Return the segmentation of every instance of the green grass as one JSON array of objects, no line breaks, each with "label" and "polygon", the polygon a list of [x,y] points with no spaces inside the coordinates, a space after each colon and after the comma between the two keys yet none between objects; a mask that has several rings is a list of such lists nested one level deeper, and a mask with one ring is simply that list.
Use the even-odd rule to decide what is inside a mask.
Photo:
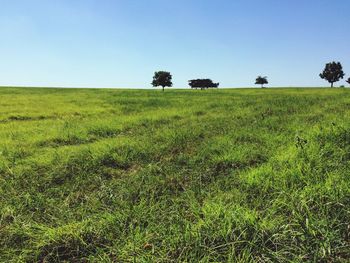
[{"label": "green grass", "polygon": [[268,262],[349,262],[350,254],[350,91],[346,89],[244,89],[195,91],[169,89],[164,92],[152,90],[43,89],[27,88],[1,88],[0,96],[0,262]]}]

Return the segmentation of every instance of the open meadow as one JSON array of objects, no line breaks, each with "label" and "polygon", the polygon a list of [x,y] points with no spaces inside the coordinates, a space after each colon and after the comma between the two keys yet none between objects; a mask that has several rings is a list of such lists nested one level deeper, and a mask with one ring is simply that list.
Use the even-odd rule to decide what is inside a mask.
[{"label": "open meadow", "polygon": [[149,90],[0,88],[0,262],[237,262],[346,262],[350,257],[350,89],[233,89],[197,90]]}]

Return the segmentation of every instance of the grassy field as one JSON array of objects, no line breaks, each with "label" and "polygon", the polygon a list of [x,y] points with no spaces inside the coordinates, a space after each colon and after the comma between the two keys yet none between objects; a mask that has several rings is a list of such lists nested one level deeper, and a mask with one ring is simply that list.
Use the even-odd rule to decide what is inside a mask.
[{"label": "grassy field", "polygon": [[243,89],[194,91],[188,90],[123,90],[0,88],[0,262],[265,262],[348,262],[350,258],[350,89]]}]

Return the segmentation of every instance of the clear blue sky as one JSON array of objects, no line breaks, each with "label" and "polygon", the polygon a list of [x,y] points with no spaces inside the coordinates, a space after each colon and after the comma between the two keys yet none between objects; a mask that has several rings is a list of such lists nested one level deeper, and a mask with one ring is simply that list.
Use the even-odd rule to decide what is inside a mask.
[{"label": "clear blue sky", "polygon": [[[188,79],[206,77],[211,78],[225,87],[245,87],[252,86],[257,75],[267,75],[272,86],[328,86],[326,82],[318,77],[326,62],[335,60],[341,62],[348,77],[350,77],[350,0],[344,0],[146,0],[2,0],[0,11],[0,85],[12,85],[94,87],[149,87],[155,70],[167,70],[172,72],[175,87],[186,87]],[[336,85],[345,84],[344,79]]]}]

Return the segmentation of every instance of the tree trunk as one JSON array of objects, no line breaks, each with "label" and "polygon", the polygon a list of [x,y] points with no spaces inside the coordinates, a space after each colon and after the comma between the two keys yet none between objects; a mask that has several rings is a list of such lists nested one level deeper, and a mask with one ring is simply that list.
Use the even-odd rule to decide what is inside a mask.
[{"label": "tree trunk", "polygon": [[162,90],[164,93],[164,86],[162,86]]},{"label": "tree trunk", "polygon": [[333,88],[333,82],[331,82],[331,88]]},{"label": "tree trunk", "polygon": [[263,84],[261,84],[261,88],[263,88]]}]

